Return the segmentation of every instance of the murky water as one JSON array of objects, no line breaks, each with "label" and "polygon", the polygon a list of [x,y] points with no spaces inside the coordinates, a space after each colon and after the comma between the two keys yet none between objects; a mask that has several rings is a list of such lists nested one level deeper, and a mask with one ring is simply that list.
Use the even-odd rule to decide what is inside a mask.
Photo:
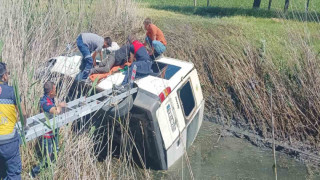
[{"label": "murky water", "polygon": [[[229,136],[219,138],[219,129],[212,123],[205,121],[203,123],[199,133],[195,141],[188,151],[188,155],[193,175],[195,179],[225,179],[229,180],[238,179],[275,179],[275,176],[273,168],[273,157],[271,149],[262,149],[254,146],[245,140]],[[305,165],[281,153],[277,153],[277,163],[278,179],[298,180],[305,179],[320,179],[320,176],[310,176]],[[187,161],[185,157],[178,161],[167,171],[157,171],[153,173],[155,179],[191,179]]]}]

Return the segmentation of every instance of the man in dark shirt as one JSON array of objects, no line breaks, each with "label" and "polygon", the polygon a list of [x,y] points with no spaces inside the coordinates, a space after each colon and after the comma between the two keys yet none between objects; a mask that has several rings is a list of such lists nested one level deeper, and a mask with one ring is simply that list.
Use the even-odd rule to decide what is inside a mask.
[{"label": "man in dark shirt", "polygon": [[113,66],[118,66],[122,65],[127,61],[130,54],[129,52],[130,50],[130,44],[125,44],[119,49],[115,51],[108,55],[106,61],[101,66],[94,68],[91,70],[91,74],[100,74],[109,72]]},{"label": "man in dark shirt", "polygon": [[[44,84],[44,95],[40,100],[40,112],[44,112],[46,118],[50,119],[54,118],[54,115],[60,114],[62,110],[62,108],[66,107],[66,103],[64,102],[60,103],[56,107],[54,98],[56,95],[56,87],[54,83],[50,81],[49,81]],[[42,141],[44,149],[45,155],[46,155],[40,164],[32,169],[30,173],[32,177],[35,177],[40,171],[41,167],[43,167],[47,166],[47,156],[49,157],[51,161],[54,160],[54,150],[55,148],[57,152],[58,150],[58,134],[59,130],[57,128],[54,132],[52,131],[49,132],[44,134]]]},{"label": "man in dark shirt", "polygon": [[132,74],[133,68],[135,65],[136,67],[136,78],[139,77],[143,77],[153,72],[151,68],[152,63],[149,55],[146,48],[145,47],[142,43],[138,41],[134,35],[130,35],[128,38],[128,42],[130,43],[130,57],[129,62],[133,62],[131,65],[130,69],[126,73],[125,77],[122,83],[123,86],[129,83],[129,80]]}]

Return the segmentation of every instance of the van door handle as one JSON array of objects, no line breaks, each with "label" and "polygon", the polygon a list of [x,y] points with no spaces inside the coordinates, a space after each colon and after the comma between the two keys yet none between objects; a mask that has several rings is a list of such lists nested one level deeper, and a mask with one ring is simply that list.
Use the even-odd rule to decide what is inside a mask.
[{"label": "van door handle", "polygon": [[180,108],[177,96],[175,98],[177,105],[177,109],[179,109]]}]

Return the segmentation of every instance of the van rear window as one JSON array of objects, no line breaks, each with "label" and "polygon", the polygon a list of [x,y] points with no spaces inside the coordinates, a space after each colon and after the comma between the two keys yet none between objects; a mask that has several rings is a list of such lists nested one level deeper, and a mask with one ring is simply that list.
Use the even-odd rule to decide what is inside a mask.
[{"label": "van rear window", "polygon": [[180,89],[179,94],[183,109],[184,113],[185,116],[188,117],[195,107],[195,103],[193,93],[191,87],[190,79],[184,86]]},{"label": "van rear window", "polygon": [[182,68],[180,67],[168,64],[161,63],[157,62],[154,62],[152,66],[152,69],[154,73],[153,75],[168,80]]}]

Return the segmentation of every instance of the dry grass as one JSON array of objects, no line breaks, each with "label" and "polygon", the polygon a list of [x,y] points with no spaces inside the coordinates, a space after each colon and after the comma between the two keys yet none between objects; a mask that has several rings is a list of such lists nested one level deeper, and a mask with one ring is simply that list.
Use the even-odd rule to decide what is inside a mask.
[{"label": "dry grass", "polygon": [[[204,90],[208,116],[221,123],[249,129],[265,138],[271,138],[271,111],[274,115],[276,139],[292,146],[316,153],[319,149],[320,136],[319,132],[320,104],[319,89],[320,85],[319,78],[320,69],[319,48],[318,44],[319,40],[319,25],[314,23],[298,22],[283,19],[279,22],[274,22],[267,19],[247,17],[221,18],[204,18],[197,16],[185,16],[165,11],[152,10],[153,14],[147,13],[164,32],[168,42],[167,56],[193,61],[200,75],[202,86]],[[272,112],[270,108],[270,95],[271,91],[273,100]]]},{"label": "dry grass", "polygon": [[[55,1],[51,0],[32,0],[28,1],[18,0],[6,1],[8,0],[0,0],[0,39],[3,43],[2,60],[8,64],[8,68],[12,75],[10,80],[17,79],[22,99],[26,105],[28,116],[39,113],[38,101],[42,95],[42,85],[50,77],[42,77],[39,83],[34,77],[35,71],[39,66],[51,57],[57,56],[65,53],[67,43],[75,44],[75,40],[80,32],[92,32],[104,36],[110,36],[120,44],[125,41],[126,35],[137,29],[141,26],[142,19],[136,13],[136,5],[130,0],[121,0],[117,1],[109,0],[100,0],[96,1],[86,0],[59,0]],[[107,159],[102,162],[98,162],[94,152],[95,137],[87,130],[76,133],[71,131],[70,127],[66,127],[61,130],[61,145],[62,149],[58,156],[57,161],[39,175],[38,179],[110,179],[114,178],[129,179],[136,179],[139,177],[149,178],[149,172],[145,170],[138,170],[132,160],[132,156],[125,151],[121,152],[119,161],[112,158],[113,152],[111,148],[106,149],[108,154]],[[21,148],[23,166],[22,179],[28,179],[28,172],[40,159],[36,157],[35,152],[36,142],[31,142]],[[74,81],[71,79],[62,79],[63,83],[58,90],[58,101],[65,101],[68,90]],[[53,81],[58,82],[62,77],[54,77]],[[125,137],[126,141],[130,141],[130,137]],[[122,146],[127,147],[124,143]]]}]

